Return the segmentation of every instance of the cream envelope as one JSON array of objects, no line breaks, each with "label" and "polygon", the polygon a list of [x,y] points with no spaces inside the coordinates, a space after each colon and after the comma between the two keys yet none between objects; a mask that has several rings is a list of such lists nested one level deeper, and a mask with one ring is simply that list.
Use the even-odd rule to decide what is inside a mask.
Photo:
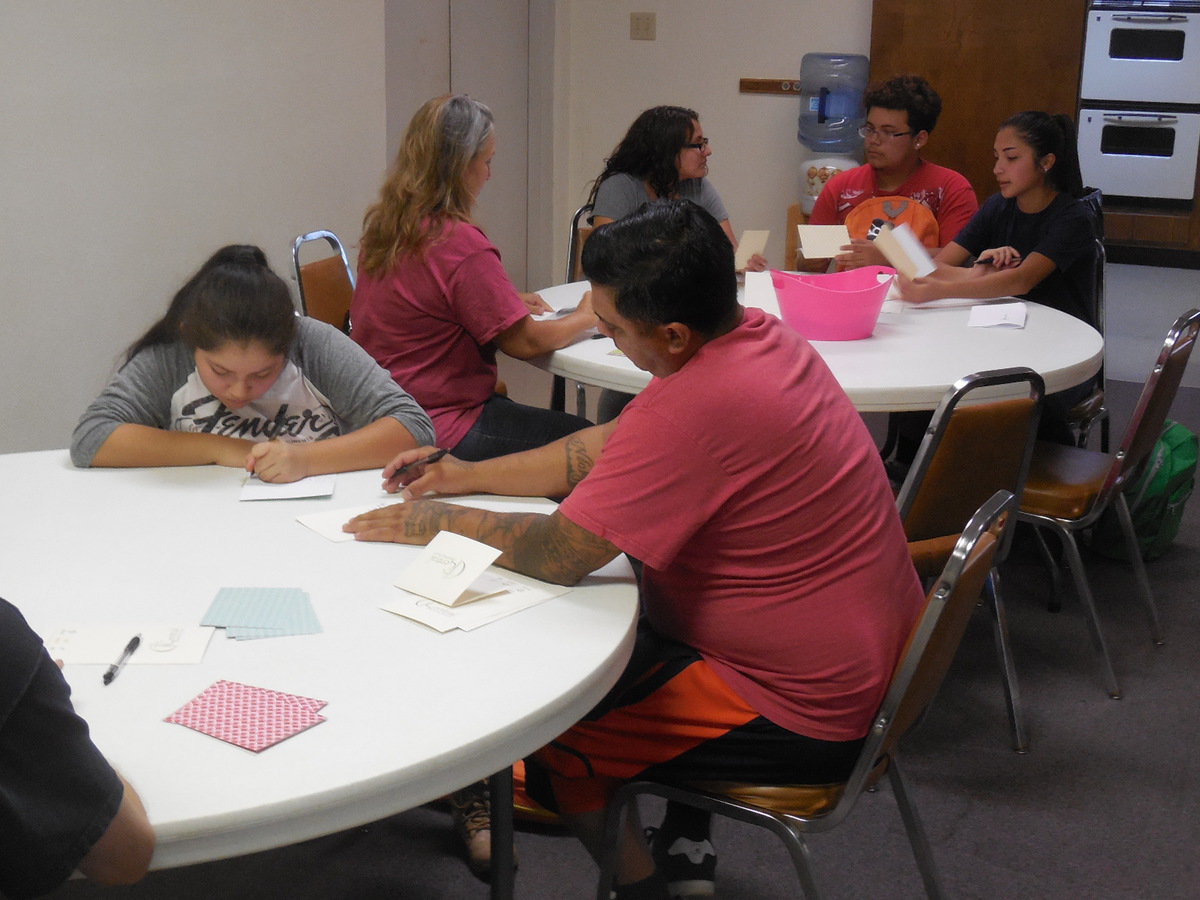
[{"label": "cream envelope", "polygon": [[394,585],[404,590],[434,600],[447,606],[456,606],[496,594],[497,590],[494,582],[471,588],[492,562],[501,555],[501,551],[482,543],[451,532],[443,531],[438,533],[422,551],[416,560],[401,573]]}]

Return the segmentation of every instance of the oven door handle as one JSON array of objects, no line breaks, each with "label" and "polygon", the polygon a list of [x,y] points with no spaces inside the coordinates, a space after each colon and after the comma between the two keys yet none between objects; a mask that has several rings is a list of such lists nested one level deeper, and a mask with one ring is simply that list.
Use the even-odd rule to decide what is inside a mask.
[{"label": "oven door handle", "polygon": [[1135,121],[1149,125],[1169,126],[1178,124],[1179,120],[1177,116],[1148,113],[1124,113],[1120,114],[1105,114],[1102,118],[1105,123],[1120,124]]},{"label": "oven door handle", "polygon": [[1114,22],[1158,24],[1187,23],[1188,17],[1184,15],[1160,14],[1115,14],[1111,17]]}]

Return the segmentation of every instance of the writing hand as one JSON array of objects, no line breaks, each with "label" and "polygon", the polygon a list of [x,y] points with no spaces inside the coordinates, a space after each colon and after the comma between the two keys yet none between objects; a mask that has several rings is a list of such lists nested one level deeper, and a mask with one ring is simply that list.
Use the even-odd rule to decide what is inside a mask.
[{"label": "writing hand", "polygon": [[245,461],[245,469],[257,475],[262,481],[274,483],[294,482],[309,475],[303,445],[276,440],[254,444],[250,449]]},{"label": "writing hand", "polygon": [[426,464],[414,465],[438,452],[437,448],[423,447],[404,451],[395,457],[383,470],[384,481],[383,488],[389,493],[400,493],[407,499],[419,497],[427,493],[455,494],[470,493],[469,474],[474,465],[445,454],[436,462]]}]

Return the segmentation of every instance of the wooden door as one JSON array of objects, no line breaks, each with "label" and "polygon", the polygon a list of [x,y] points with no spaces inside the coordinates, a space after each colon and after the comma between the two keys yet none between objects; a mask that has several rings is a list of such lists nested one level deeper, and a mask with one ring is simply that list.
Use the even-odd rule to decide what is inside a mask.
[{"label": "wooden door", "polygon": [[1010,0],[1002,5],[986,0],[874,0],[871,41],[871,81],[883,80],[899,74],[916,73],[926,77],[942,97],[944,110],[923,156],[963,173],[970,181],[981,201],[996,191],[992,168],[992,144],[999,123],[1012,114],[1030,108],[1076,116],[1087,0]]}]

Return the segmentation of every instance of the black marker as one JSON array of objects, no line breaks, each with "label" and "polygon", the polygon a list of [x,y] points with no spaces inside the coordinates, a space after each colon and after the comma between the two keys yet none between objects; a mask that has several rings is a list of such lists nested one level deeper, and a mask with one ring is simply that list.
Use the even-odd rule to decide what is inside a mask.
[{"label": "black marker", "polygon": [[131,639],[126,646],[117,661],[113,664],[109,666],[102,679],[104,685],[108,685],[113,681],[130,657],[138,649],[142,635],[138,634]]}]

